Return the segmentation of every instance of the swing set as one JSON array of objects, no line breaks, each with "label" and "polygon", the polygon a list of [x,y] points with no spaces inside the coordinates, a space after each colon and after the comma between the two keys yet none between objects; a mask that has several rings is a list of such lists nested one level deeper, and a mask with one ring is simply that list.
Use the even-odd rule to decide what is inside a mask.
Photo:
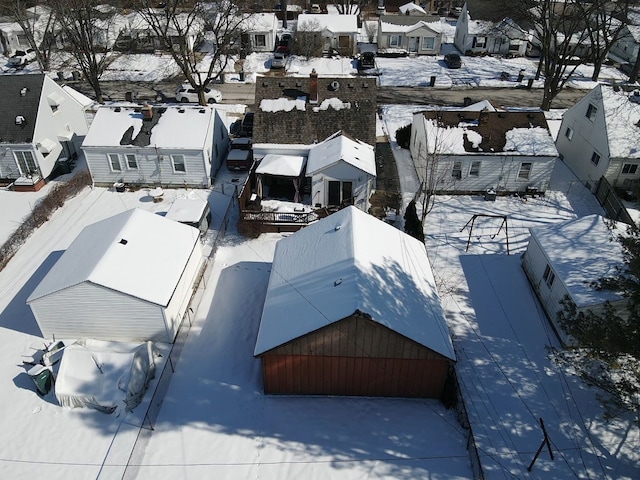
[{"label": "swing set", "polygon": [[474,214],[470,220],[460,229],[460,233],[461,232],[470,225],[468,240],[466,246],[465,252],[467,252],[469,248],[474,226],[475,222],[478,217],[501,218],[503,219],[496,233],[489,236],[493,240],[501,231],[504,226],[506,238],[506,243],[507,255],[509,255],[509,246],[508,223],[508,219],[506,215],[482,214]]}]

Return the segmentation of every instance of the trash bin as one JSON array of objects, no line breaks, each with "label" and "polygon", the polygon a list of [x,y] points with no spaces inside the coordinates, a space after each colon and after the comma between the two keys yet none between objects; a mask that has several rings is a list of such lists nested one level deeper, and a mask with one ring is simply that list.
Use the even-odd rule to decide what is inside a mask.
[{"label": "trash bin", "polygon": [[496,199],[496,194],[495,190],[491,189],[485,192],[485,200],[488,201],[495,201]]},{"label": "trash bin", "polygon": [[533,78],[529,78],[531,79],[528,79],[527,85],[527,89],[531,89],[532,88],[534,79]]},{"label": "trash bin", "polygon": [[429,85],[430,87],[434,87],[436,80],[436,76],[432,76],[430,77],[430,81]]},{"label": "trash bin", "polygon": [[29,369],[27,373],[33,380],[36,386],[39,393],[45,395],[50,391],[53,385],[54,380],[53,375],[51,368],[43,365],[36,365]]},{"label": "trash bin", "polygon": [[245,74],[244,70],[241,70],[239,73],[239,81],[245,81]]}]

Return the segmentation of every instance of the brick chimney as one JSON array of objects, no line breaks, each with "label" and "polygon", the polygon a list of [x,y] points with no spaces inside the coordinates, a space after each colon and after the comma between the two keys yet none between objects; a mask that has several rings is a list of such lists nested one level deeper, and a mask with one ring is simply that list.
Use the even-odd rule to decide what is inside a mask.
[{"label": "brick chimney", "polygon": [[309,99],[309,103],[316,104],[318,103],[318,75],[314,67],[310,75],[310,85],[309,83],[310,90]]},{"label": "brick chimney", "polygon": [[153,110],[151,106],[147,104],[145,104],[141,109],[143,120],[151,120],[153,117]]}]

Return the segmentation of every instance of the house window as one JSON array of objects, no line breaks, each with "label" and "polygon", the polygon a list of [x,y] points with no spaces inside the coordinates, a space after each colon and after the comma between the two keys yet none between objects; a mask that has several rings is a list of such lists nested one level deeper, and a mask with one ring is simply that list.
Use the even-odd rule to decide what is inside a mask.
[{"label": "house window", "polygon": [[266,47],[266,36],[263,34],[258,34],[254,36],[255,42],[255,46],[258,47]]},{"label": "house window", "polygon": [[340,35],[338,38],[338,45],[340,49],[345,49],[349,48],[350,44],[350,37],[347,35]]},{"label": "house window", "polygon": [[638,164],[624,164],[622,169],[622,173],[625,174],[636,174],[638,166]]},{"label": "house window", "polygon": [[555,280],[555,275],[553,271],[551,269],[550,265],[547,264],[544,271],[543,278],[548,287],[550,288],[552,287]]},{"label": "house window", "polygon": [[460,161],[454,161],[452,171],[452,178],[459,179],[463,178],[462,177],[462,162]]},{"label": "house window", "polygon": [[185,162],[184,155],[171,155],[173,169],[174,173],[186,173],[186,166]]},{"label": "house window", "polygon": [[21,175],[25,175],[37,172],[38,169],[34,158],[32,152],[28,151],[15,151],[14,153],[18,166]]},{"label": "house window", "polygon": [[353,182],[349,181],[342,182],[338,181],[328,181],[328,191],[327,206],[333,206],[342,205],[344,204],[349,205],[353,204]]},{"label": "house window", "polygon": [[521,44],[522,43],[510,43],[509,46],[509,51],[511,52],[515,52],[519,51]]},{"label": "house window", "polygon": [[401,45],[401,36],[399,35],[390,35],[389,38],[389,47],[400,47]]},{"label": "house window", "polygon": [[138,169],[138,165],[137,160],[135,154],[127,154],[126,156],[127,168],[130,170],[136,170]]},{"label": "house window", "polygon": [[592,163],[597,166],[599,163],[601,157],[600,156],[597,152],[594,151],[592,155],[591,160]]},{"label": "house window", "polygon": [[520,167],[520,169],[518,173],[518,180],[529,180],[531,171],[532,169],[532,163],[528,162],[523,162]]},{"label": "house window", "polygon": [[472,48],[485,48],[486,46],[486,37],[474,37],[473,42]]},{"label": "house window", "polygon": [[119,155],[117,154],[110,154],[108,155],[111,169],[111,171],[116,172],[122,171],[122,167],[120,161]]},{"label": "house window", "polygon": [[573,130],[569,127],[567,127],[565,133],[565,135],[568,140],[572,140],[573,134]]},{"label": "house window", "polygon": [[475,177],[479,177],[479,176],[481,161],[473,161],[470,168],[469,175],[470,176]]},{"label": "house window", "polygon": [[56,113],[59,107],[59,105],[57,104],[51,104],[50,106],[52,113]]},{"label": "house window", "polygon": [[433,50],[435,45],[435,38],[433,37],[423,37],[422,42],[422,49],[425,50]]},{"label": "house window", "polygon": [[597,107],[592,104],[589,104],[586,114],[586,116],[589,120],[593,121],[597,112]]}]

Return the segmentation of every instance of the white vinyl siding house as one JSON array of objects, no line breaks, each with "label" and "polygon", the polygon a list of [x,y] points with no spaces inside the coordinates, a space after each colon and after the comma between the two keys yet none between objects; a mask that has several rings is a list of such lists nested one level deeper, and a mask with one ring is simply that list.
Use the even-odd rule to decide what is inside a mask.
[{"label": "white vinyl siding house", "polygon": [[154,107],[149,118],[144,119],[145,114],[140,107],[100,107],[82,146],[94,183],[100,185],[110,185],[117,183],[145,185],[209,187],[213,176],[223,162],[229,139],[225,124],[215,108],[198,106],[172,106]]},{"label": "white vinyl siding house", "polygon": [[378,53],[392,53],[396,50],[411,54],[422,55],[436,55],[440,53],[443,26],[439,18],[427,15],[419,16],[408,16],[386,15],[380,17],[378,22],[377,41]]},{"label": "white vinyl siding house", "polygon": [[4,91],[3,109],[4,121],[0,123],[0,147],[4,153],[0,157],[0,179],[15,180],[29,176],[33,178],[44,179],[48,178],[54,169],[58,159],[76,157],[81,142],[88,130],[88,125],[85,115],[85,106],[70,94],[70,90],[61,87],[45,75],[37,74],[0,76],[0,90]]},{"label": "white vinyl siding house", "polygon": [[528,246],[522,258],[523,268],[545,311],[563,342],[571,343],[557,323],[557,317],[562,308],[561,302],[567,295],[575,304],[579,311],[591,310],[599,313],[607,301],[618,307],[625,303],[620,297],[612,292],[597,290],[589,284],[614,273],[616,267],[623,267],[622,247],[615,239],[624,230],[599,215],[591,215],[551,226],[532,229]]},{"label": "white vinyl siding house", "polygon": [[242,48],[249,52],[270,52],[274,50],[277,40],[278,20],[275,13],[262,13],[247,14],[242,21],[239,29],[242,33]]},{"label": "white vinyl siding house", "polygon": [[472,20],[469,15],[465,4],[456,24],[454,43],[457,49],[464,54],[470,53],[475,54],[483,53],[518,56],[525,56],[529,34],[509,18],[506,18],[500,22],[494,22],[482,20]]},{"label": "white vinyl siding house", "polygon": [[29,297],[27,301],[45,338],[90,338],[106,340],[131,341],[149,340],[171,342],[175,337],[192,294],[194,285],[204,261],[197,229],[139,209],[133,209],[85,227],[45,276]]},{"label": "white vinyl siding house", "polygon": [[446,111],[428,111],[415,113],[413,117],[410,150],[420,181],[437,193],[480,193],[493,190],[499,193],[520,192],[543,192],[547,189],[558,154],[552,137],[542,113],[482,111],[457,109]]},{"label": "white vinyl siding house", "polygon": [[[357,15],[349,14],[345,15],[315,14],[302,14],[298,16],[297,25],[299,31],[317,32],[323,37],[323,52],[334,50],[340,54],[346,56],[355,55],[357,46],[358,36]],[[317,30],[309,30],[313,25]]]},{"label": "white vinyl siding house", "polygon": [[580,181],[594,192],[603,176],[612,186],[630,189],[640,182],[640,172],[634,165],[640,164],[640,150],[637,145],[640,134],[640,96],[632,92],[618,91],[606,86],[598,86],[564,113],[560,130],[565,135],[558,135],[557,148],[563,159]]},{"label": "white vinyl siding house", "polygon": [[375,187],[376,170],[374,148],[368,144],[351,139],[345,135],[339,134],[313,146],[308,153],[306,176],[311,178],[311,205],[333,207],[344,205],[353,205],[366,212],[369,208],[369,198]]}]

